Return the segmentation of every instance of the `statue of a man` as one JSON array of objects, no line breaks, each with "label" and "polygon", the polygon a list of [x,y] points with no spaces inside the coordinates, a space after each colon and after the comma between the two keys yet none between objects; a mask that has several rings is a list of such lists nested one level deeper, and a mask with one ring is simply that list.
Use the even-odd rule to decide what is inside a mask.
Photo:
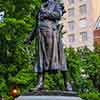
[{"label": "statue of a man", "polygon": [[66,73],[67,69],[66,62],[64,54],[63,45],[62,46],[61,35],[60,36],[59,31],[60,27],[59,22],[63,14],[63,9],[62,5],[61,5],[53,0],[42,0],[43,2],[37,16],[37,24],[35,30],[34,28],[30,35],[26,42],[26,43],[30,43],[34,38],[36,36],[38,36],[38,48],[39,46],[38,53],[38,58],[37,63],[35,67],[35,72],[39,73],[38,74],[38,82],[35,89],[38,90],[43,88],[44,73],[47,71],[55,71],[60,70],[63,75],[65,90],[69,90],[68,86],[67,85],[67,77]]}]

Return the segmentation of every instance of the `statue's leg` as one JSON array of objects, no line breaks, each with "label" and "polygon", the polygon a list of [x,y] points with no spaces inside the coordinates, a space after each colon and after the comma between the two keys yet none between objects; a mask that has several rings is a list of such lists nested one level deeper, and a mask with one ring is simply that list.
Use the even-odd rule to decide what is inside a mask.
[{"label": "statue's leg", "polygon": [[61,71],[62,75],[63,75],[64,85],[66,91],[72,91],[72,87],[70,83],[68,82],[67,73],[66,71]]},{"label": "statue's leg", "polygon": [[42,73],[37,73],[37,84],[35,88],[33,89],[36,91],[43,89],[43,85],[44,77],[44,72]]}]

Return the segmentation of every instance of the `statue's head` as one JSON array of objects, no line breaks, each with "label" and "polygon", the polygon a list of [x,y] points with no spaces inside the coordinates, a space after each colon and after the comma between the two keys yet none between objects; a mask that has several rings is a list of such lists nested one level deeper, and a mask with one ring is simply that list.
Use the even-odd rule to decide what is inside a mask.
[{"label": "statue's head", "polygon": [[57,2],[61,4],[64,4],[64,0],[54,0]]},{"label": "statue's head", "polygon": [[51,2],[55,0],[53,0],[42,0],[42,2],[48,2],[46,1]]},{"label": "statue's head", "polygon": [[63,3],[65,1],[61,0],[42,0],[40,1],[45,2],[49,1],[50,2],[55,1],[59,3]]}]

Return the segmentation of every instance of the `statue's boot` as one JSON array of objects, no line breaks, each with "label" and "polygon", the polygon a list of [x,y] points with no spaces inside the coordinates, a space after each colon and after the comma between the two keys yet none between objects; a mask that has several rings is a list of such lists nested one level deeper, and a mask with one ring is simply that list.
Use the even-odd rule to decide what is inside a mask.
[{"label": "statue's boot", "polygon": [[43,88],[44,75],[43,73],[38,73],[38,78],[37,76],[38,81],[37,79],[37,84],[35,88],[33,89],[36,91],[44,89]]},{"label": "statue's boot", "polygon": [[63,78],[64,82],[65,91],[72,91],[72,87],[70,83],[66,81],[69,81],[67,79],[67,75],[66,71],[62,71]]}]

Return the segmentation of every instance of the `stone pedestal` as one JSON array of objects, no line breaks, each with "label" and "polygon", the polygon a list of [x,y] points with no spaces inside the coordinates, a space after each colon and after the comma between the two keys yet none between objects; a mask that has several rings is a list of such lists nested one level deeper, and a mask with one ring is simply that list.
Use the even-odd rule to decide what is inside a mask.
[{"label": "stone pedestal", "polygon": [[17,100],[83,100],[81,98],[77,96],[76,92],[69,92],[65,91],[53,90],[54,91],[47,90],[43,90],[41,91],[37,91],[39,92],[35,91],[28,93],[26,93],[14,99]]},{"label": "stone pedestal", "polygon": [[15,99],[16,100],[82,100],[82,99],[78,97],[68,96],[21,96]]}]

